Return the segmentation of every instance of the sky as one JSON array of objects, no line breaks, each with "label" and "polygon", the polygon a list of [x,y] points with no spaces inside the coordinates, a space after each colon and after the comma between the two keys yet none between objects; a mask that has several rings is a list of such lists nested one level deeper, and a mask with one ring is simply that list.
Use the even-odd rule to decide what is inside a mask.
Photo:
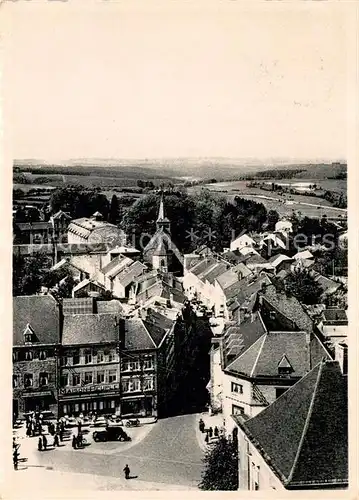
[{"label": "sky", "polygon": [[12,156],[16,158],[39,158],[49,161],[71,158],[233,157],[242,158],[344,159],[346,155],[347,93],[346,18],[340,7],[325,8],[326,2],[300,2],[303,6],[270,2],[270,6],[254,2],[251,7],[228,2],[207,3],[171,3],[131,2],[126,4],[109,0],[85,3],[48,0],[44,2],[21,0],[4,4],[8,18],[5,40],[5,94],[8,107],[7,120],[11,124]]}]

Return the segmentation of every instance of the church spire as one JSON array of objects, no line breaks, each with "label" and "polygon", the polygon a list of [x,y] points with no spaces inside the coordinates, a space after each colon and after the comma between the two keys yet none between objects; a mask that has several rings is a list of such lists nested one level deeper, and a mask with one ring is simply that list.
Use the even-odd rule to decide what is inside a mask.
[{"label": "church spire", "polygon": [[164,203],[163,198],[163,194],[161,194],[160,204],[159,206],[158,217],[156,222],[157,230],[161,230],[165,231],[169,233],[170,231],[170,223],[169,219],[165,216]]}]

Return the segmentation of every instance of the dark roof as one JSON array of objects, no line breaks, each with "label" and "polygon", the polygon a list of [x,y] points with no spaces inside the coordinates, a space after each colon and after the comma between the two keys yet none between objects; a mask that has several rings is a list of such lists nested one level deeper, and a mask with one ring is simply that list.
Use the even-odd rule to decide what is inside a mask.
[{"label": "dark roof", "polygon": [[205,279],[207,281],[212,284],[216,278],[224,274],[228,268],[229,264],[222,262],[217,262],[216,265],[207,272],[202,274],[201,278]]},{"label": "dark roof", "polygon": [[13,298],[13,345],[24,345],[24,338],[23,334],[28,324],[33,331],[35,336],[35,341],[41,344],[56,344],[60,342],[60,322],[59,303],[50,295],[35,295],[31,296],[21,296]]},{"label": "dark roof", "polygon": [[348,322],[346,311],[341,309],[336,309],[332,308],[334,309],[327,309],[322,312],[323,319],[326,321],[333,322],[340,321],[340,322],[344,321]]},{"label": "dark roof", "polygon": [[125,350],[144,350],[155,349],[156,345],[144,323],[144,321],[140,318],[129,318],[125,320]]},{"label": "dark roof", "polygon": [[[295,324],[298,330],[309,331],[313,331],[313,323],[301,304],[297,299],[284,293],[280,293],[276,290],[275,285],[266,285],[265,290],[261,290],[260,297],[276,312],[282,314],[284,318]],[[273,329],[276,328],[281,329],[279,324],[274,327],[273,325],[267,327]],[[280,324],[280,320],[277,316],[276,321]]]},{"label": "dark roof", "polygon": [[239,356],[244,352],[264,334],[266,333],[266,330],[259,313],[258,313],[246,319],[239,325],[234,324],[225,329],[223,340],[223,348],[225,359],[229,356]]},{"label": "dark roof", "polygon": [[97,344],[109,342],[119,342],[119,325],[118,316],[114,314],[77,314],[77,315],[64,316],[62,343],[64,345],[91,344]]},{"label": "dark roof", "polygon": [[256,416],[246,421],[237,416],[233,417],[263,457],[288,489],[323,487],[348,486],[348,432],[347,428],[348,410],[346,378],[342,375],[338,362],[320,362],[305,376],[268,407]]},{"label": "dark roof", "polygon": [[278,377],[278,367],[285,356],[293,370],[291,377],[302,377],[316,364],[324,358],[329,359],[331,358],[316,336],[312,336],[308,346],[306,332],[268,332],[260,337],[257,341],[251,344],[248,349],[236,358],[231,364],[227,366],[227,370],[248,376],[255,377]]},{"label": "dark roof", "polygon": [[90,314],[94,313],[94,298],[64,298],[63,301],[63,315],[86,314]]},{"label": "dark roof", "polygon": [[236,296],[238,303],[242,304],[250,298],[254,294],[255,294],[262,289],[263,284],[268,285],[272,284],[269,278],[266,274],[254,278],[254,280],[252,276],[243,279],[239,282],[240,284],[240,291]]},{"label": "dark roof", "polygon": [[149,318],[145,318],[147,319],[143,321],[150,335],[154,342],[157,347],[159,346],[166,335],[168,331],[168,329],[163,328],[159,323],[151,317]]},{"label": "dark roof", "polygon": [[137,277],[141,275],[147,269],[145,265],[142,263],[138,261],[134,261],[133,263],[124,269],[118,274],[116,279],[120,282],[122,286],[126,287],[127,286],[137,279]]}]

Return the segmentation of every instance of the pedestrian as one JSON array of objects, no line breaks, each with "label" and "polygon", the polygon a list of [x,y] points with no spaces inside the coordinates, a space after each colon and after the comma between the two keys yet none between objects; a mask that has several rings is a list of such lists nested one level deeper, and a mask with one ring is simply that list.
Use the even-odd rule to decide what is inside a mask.
[{"label": "pedestrian", "polygon": [[59,447],[59,437],[58,433],[55,433],[54,438],[53,446]]},{"label": "pedestrian", "polygon": [[27,427],[26,434],[27,437],[30,437],[32,433],[31,429],[31,425],[30,423]]},{"label": "pedestrian", "polygon": [[77,443],[79,448],[82,447],[83,441],[83,436],[81,432],[79,432],[77,438]]},{"label": "pedestrian", "polygon": [[62,428],[61,427],[59,433],[60,441],[63,442],[63,436],[64,432]]},{"label": "pedestrian", "polygon": [[204,431],[202,430],[204,425],[204,420],[203,422],[202,418],[200,418],[199,423],[199,429],[202,433]]},{"label": "pedestrian", "polygon": [[214,432],[214,436],[217,437],[218,437],[219,433],[218,427],[216,426],[215,425]]},{"label": "pedestrian", "polygon": [[207,431],[205,438],[205,442],[208,444],[209,440],[209,436]]},{"label": "pedestrian", "polygon": [[125,479],[129,479],[130,475],[129,477],[130,473],[130,469],[127,463],[123,470],[125,473]]},{"label": "pedestrian", "polygon": [[46,451],[47,445],[47,439],[45,435],[44,434],[42,435],[43,447],[44,451]]},{"label": "pedestrian", "polygon": [[73,449],[77,449],[77,439],[75,435],[73,433],[72,440],[72,445]]},{"label": "pedestrian", "polygon": [[42,451],[43,447],[42,443],[42,439],[40,435],[38,442],[38,451]]},{"label": "pedestrian", "polygon": [[209,437],[212,438],[213,434],[213,429],[211,426],[209,429]]}]

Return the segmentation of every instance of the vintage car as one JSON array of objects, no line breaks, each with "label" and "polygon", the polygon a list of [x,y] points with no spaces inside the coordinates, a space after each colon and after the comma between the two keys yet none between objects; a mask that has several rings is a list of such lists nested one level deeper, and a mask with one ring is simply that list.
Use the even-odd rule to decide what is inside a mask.
[{"label": "vintage car", "polygon": [[130,441],[131,439],[121,426],[110,426],[103,430],[93,432],[93,438],[95,442],[116,441]]}]

